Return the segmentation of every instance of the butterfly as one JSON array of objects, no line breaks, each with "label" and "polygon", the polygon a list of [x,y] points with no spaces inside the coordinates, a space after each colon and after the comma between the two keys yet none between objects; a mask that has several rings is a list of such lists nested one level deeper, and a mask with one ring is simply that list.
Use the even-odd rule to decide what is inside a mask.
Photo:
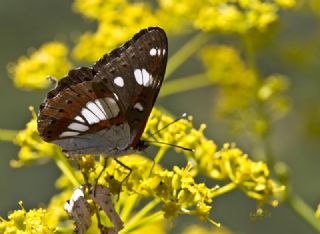
[{"label": "butterfly", "polygon": [[155,102],[164,78],[166,68],[168,52],[168,43],[165,31],[159,27],[150,27],[142,30],[125,43],[104,56],[91,67],[81,67],[70,71],[67,76],[61,79],[53,90],[49,91],[45,100],[40,106],[38,117],[38,133],[44,141],[59,145],[67,155],[98,154],[117,156],[130,152],[144,149],[147,145],[141,138],[151,111]]}]

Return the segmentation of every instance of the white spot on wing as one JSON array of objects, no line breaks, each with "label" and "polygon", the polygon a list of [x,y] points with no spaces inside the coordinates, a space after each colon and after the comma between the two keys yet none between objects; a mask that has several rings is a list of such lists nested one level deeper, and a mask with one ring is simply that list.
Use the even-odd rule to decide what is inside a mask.
[{"label": "white spot on wing", "polygon": [[85,123],[85,121],[82,117],[78,116],[77,115],[74,119],[80,122]]},{"label": "white spot on wing", "polygon": [[134,71],[134,75],[136,80],[139,85],[142,85],[143,84],[143,80],[142,73],[140,69],[135,69]]},{"label": "white spot on wing", "polygon": [[109,97],[108,97],[104,98],[104,99],[106,103],[110,109],[112,116],[112,117],[116,117],[119,113],[120,110],[116,102],[113,98]]},{"label": "white spot on wing", "polygon": [[72,211],[74,208],[75,202],[76,202],[81,198],[79,197],[84,197],[84,194],[82,190],[78,188],[77,188],[72,195],[71,199],[67,202],[65,203],[64,208],[68,213],[72,213]]},{"label": "white spot on wing", "polygon": [[161,49],[157,49],[157,53],[159,57],[161,54]]},{"label": "white spot on wing", "polygon": [[139,102],[137,102],[134,106],[134,108],[142,112],[144,108],[143,107],[141,103]]},{"label": "white spot on wing", "polygon": [[101,110],[95,103],[90,101],[90,102],[87,103],[86,106],[90,111],[91,109],[91,112],[95,114],[100,120],[105,120],[106,118],[106,116]]},{"label": "white spot on wing", "polygon": [[104,108],[102,102],[101,104],[101,100],[103,102],[101,99],[97,99],[94,101],[97,106],[98,106],[105,116],[107,119],[108,117],[108,116]]},{"label": "white spot on wing", "polygon": [[78,123],[74,123],[76,122],[72,123],[68,126],[69,129],[82,132],[85,131],[86,131],[90,128],[88,126]]},{"label": "white spot on wing", "polygon": [[165,56],[166,51],[164,48],[162,51],[163,56],[164,54]]},{"label": "white spot on wing", "polygon": [[113,94],[118,101],[119,99],[116,93],[113,93]]},{"label": "white spot on wing", "polygon": [[117,86],[122,87],[124,86],[124,81],[122,77],[116,77],[115,79],[114,77],[114,82]]},{"label": "white spot on wing", "polygon": [[146,87],[150,85],[152,81],[152,77],[150,73],[149,73],[144,69],[142,69],[143,79],[143,85]]},{"label": "white spot on wing", "polygon": [[67,131],[62,133],[58,136],[61,137],[66,137],[75,136],[81,134],[78,132],[71,131]]},{"label": "white spot on wing", "polygon": [[98,123],[100,121],[98,117],[93,114],[92,112],[85,108],[83,108],[81,112],[81,113],[90,125],[91,124]]},{"label": "white spot on wing", "polygon": [[150,54],[151,56],[155,56],[157,52],[158,51],[154,48],[150,49]]},{"label": "white spot on wing", "polygon": [[135,77],[138,84],[141,85],[145,86],[145,87],[149,86],[152,82],[152,78],[151,73],[150,75],[146,69],[136,69],[134,72]]}]

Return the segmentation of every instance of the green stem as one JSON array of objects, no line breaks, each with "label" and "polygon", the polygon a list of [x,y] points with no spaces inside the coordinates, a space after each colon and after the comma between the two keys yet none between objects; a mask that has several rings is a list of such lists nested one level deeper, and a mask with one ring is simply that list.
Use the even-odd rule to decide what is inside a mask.
[{"label": "green stem", "polygon": [[141,221],[154,207],[158,205],[160,201],[154,199],[141,209],[127,224],[127,227],[132,226],[137,226]]},{"label": "green stem", "polygon": [[320,233],[320,220],[317,219],[315,215],[315,211],[310,208],[299,196],[295,195],[291,195],[287,197],[287,202],[290,208],[296,213],[311,226]]},{"label": "green stem", "polygon": [[158,164],[166,152],[168,148],[167,146],[162,146],[159,150],[157,154],[158,155],[156,155],[154,160],[155,164]]},{"label": "green stem", "polygon": [[18,133],[18,131],[14,130],[12,130],[0,129],[0,141],[7,141],[12,142],[15,138]]},{"label": "green stem", "polygon": [[243,41],[245,50],[246,58],[247,63],[249,67],[254,73],[258,80],[259,78],[259,74],[256,63],[256,58],[255,51],[252,40],[252,35],[248,34],[244,34],[246,35],[243,35]]},{"label": "green stem", "polygon": [[191,90],[208,86],[212,84],[212,80],[211,82],[207,77],[206,73],[201,73],[203,74],[199,74],[177,79],[167,82],[165,82],[160,92],[159,97],[163,97],[178,93],[187,91]]},{"label": "green stem", "polygon": [[206,43],[208,39],[207,35],[201,32],[196,35],[181,48],[169,59],[168,64],[166,71],[165,79],[171,75],[178,67],[192,55],[202,46]]},{"label": "green stem", "polygon": [[121,211],[120,217],[121,217],[123,222],[126,223],[132,211],[138,203],[139,195],[135,194],[131,194],[126,200],[122,210]]},{"label": "green stem", "polygon": [[56,155],[55,159],[56,163],[59,168],[63,173],[70,181],[74,187],[79,187],[81,183],[80,182],[77,178],[75,172],[74,168],[73,168],[65,157],[62,153],[58,152]]},{"label": "green stem", "polygon": [[[307,223],[318,232],[320,233],[320,222],[315,216],[315,211],[301,198],[297,195],[295,195],[293,191],[287,186],[286,196],[287,196],[285,201],[292,210],[303,220]],[[266,156],[268,167],[274,171],[279,181],[281,181],[281,175],[279,175],[275,169],[276,161],[274,154],[273,155],[271,140],[270,130],[262,137],[264,144],[264,149],[266,153]],[[270,122],[268,118],[266,118],[269,122]]]},{"label": "green stem", "polygon": [[213,197],[216,197],[231,191],[237,187],[237,185],[235,183],[231,182],[217,189],[212,192],[213,193]]},{"label": "green stem", "polygon": [[137,229],[142,226],[155,222],[159,221],[164,219],[163,215],[163,211],[159,211],[142,219],[137,222],[127,225],[124,229],[119,232],[121,234],[131,233],[133,231]]}]

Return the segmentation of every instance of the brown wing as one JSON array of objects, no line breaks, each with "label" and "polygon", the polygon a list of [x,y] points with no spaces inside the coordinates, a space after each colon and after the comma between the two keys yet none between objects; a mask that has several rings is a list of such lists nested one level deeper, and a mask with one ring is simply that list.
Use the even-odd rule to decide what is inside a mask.
[{"label": "brown wing", "polygon": [[116,103],[116,98],[110,90],[102,84],[97,84],[94,80],[72,85],[68,88],[65,88],[52,98],[46,100],[40,111],[38,118],[38,130],[41,137],[46,141],[50,142],[60,138],[73,137],[98,131],[105,128],[109,128],[113,124],[121,123],[124,120]]},{"label": "brown wing", "polygon": [[119,97],[117,102],[124,114],[125,120],[129,123],[130,129],[130,144],[134,149],[144,130],[147,121],[160,89],[164,76],[167,62],[168,46],[166,34],[161,28],[153,27],[140,31],[133,39],[99,61],[94,67],[98,72],[95,77],[94,80],[103,84]]},{"label": "brown wing", "polygon": [[[161,28],[155,27],[151,27],[141,31],[130,40],[101,59],[91,68],[82,68],[71,70],[68,75],[60,81],[55,89],[49,92],[47,97],[43,104],[40,105],[40,110],[38,118],[38,129],[41,137],[48,142],[66,138],[78,138],[81,136],[90,135],[90,139],[94,139],[96,145],[97,137],[92,134],[100,132],[104,129],[116,126],[121,127],[115,127],[105,135],[107,138],[114,137],[114,131],[124,131],[119,133],[119,139],[115,139],[110,145],[117,145],[116,142],[121,142],[123,138],[128,138],[128,142],[131,146],[135,147],[143,132],[148,118],[157,96],[164,76],[167,60],[168,48],[167,39],[165,33]],[[125,147],[127,143],[126,139],[124,140],[121,146]],[[71,150],[76,150],[77,146],[72,143],[73,149]],[[127,130],[118,130],[122,127]],[[85,142],[80,143],[84,146]]]}]

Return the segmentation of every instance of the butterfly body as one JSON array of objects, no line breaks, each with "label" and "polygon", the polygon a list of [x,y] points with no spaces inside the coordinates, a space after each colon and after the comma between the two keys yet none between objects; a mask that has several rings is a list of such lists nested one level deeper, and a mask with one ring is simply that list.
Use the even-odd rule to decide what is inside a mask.
[{"label": "butterfly body", "polygon": [[151,111],[155,102],[163,80],[167,61],[168,44],[165,32],[160,27],[151,27],[141,31],[126,43],[106,55],[94,64],[92,68],[83,67],[69,71],[67,76],[59,81],[56,88],[49,92],[45,101],[41,104],[38,119],[38,130],[40,135],[45,141],[57,144],[69,155],[94,154],[102,154],[116,156],[145,148],[146,144],[140,139]]}]

